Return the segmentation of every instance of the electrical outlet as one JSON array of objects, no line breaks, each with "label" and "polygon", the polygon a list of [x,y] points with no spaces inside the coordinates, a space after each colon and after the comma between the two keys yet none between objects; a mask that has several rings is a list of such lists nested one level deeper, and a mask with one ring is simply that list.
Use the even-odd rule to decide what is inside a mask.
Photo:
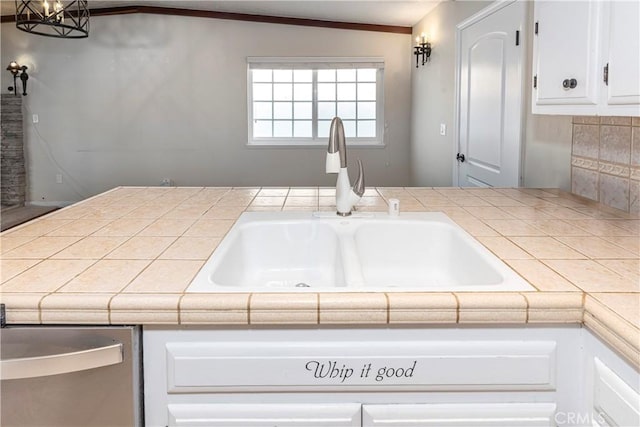
[{"label": "electrical outlet", "polygon": [[58,184],[62,184],[63,182],[63,175],[59,173],[57,174],[56,175],[56,183]]},{"label": "electrical outlet", "polygon": [[34,124],[39,123],[39,118],[38,114],[33,114],[32,117],[32,121]]},{"label": "electrical outlet", "polygon": [[163,178],[161,181],[161,186],[172,186],[174,185],[174,181],[172,179],[168,178]]},{"label": "electrical outlet", "polygon": [[446,124],[442,123],[440,125],[440,135],[445,136],[446,134]]}]

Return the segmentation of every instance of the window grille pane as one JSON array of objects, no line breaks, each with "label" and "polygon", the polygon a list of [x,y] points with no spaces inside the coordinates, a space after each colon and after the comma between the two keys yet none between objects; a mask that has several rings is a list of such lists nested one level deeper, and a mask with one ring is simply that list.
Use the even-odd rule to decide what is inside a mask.
[{"label": "window grille pane", "polygon": [[312,102],[294,102],[294,117],[296,120],[303,119],[312,119]]},{"label": "window grille pane", "polygon": [[377,70],[375,69],[358,69],[357,72],[357,78],[359,82],[375,82],[377,77]]},{"label": "window grille pane", "polygon": [[299,101],[312,101],[312,84],[294,84],[294,100]]},{"label": "window grille pane", "polygon": [[335,102],[318,102],[318,119],[327,119],[332,120],[336,115],[336,109]]},{"label": "window grille pane", "polygon": [[277,101],[288,101],[292,100],[292,84],[273,84],[273,99]]},{"label": "window grille pane", "polygon": [[376,120],[367,120],[365,121],[361,120],[356,123],[357,125],[358,137],[365,138],[363,137],[370,138],[374,138],[376,135]]},{"label": "window grille pane", "polygon": [[292,102],[275,102],[274,104],[273,113],[274,119],[293,119],[292,112]]},{"label": "window grille pane", "polygon": [[272,100],[272,84],[258,83],[260,84],[253,84],[253,99],[256,101],[268,101]]},{"label": "window grille pane", "polygon": [[376,102],[358,102],[358,119],[376,119]]},{"label": "window grille pane", "polygon": [[337,81],[340,82],[355,82],[356,80],[356,70],[354,69],[341,69],[337,70]]},{"label": "window grille pane", "polygon": [[313,75],[313,71],[311,70],[294,70],[293,74],[294,82],[312,82]]},{"label": "window grille pane", "polygon": [[254,105],[253,118],[256,119],[272,119],[272,102],[254,102],[253,107]]},{"label": "window grille pane", "polygon": [[292,121],[273,121],[274,125],[273,136],[276,137],[283,137],[285,138],[292,137]]},{"label": "window grille pane", "polygon": [[338,87],[337,94],[337,100],[349,100],[356,101],[356,83],[340,83],[336,86]]},{"label": "window grille pane", "polygon": [[356,119],[356,102],[338,102],[337,109],[337,115],[342,119]]},{"label": "window grille pane", "polygon": [[312,138],[312,121],[294,121],[294,137],[307,138]]},{"label": "window grille pane", "polygon": [[331,100],[335,100],[335,89],[336,85],[332,83],[319,83],[318,85],[317,94],[318,100],[323,101]]},{"label": "window grille pane", "polygon": [[292,82],[293,78],[293,71],[291,70],[285,70],[275,69],[277,70],[273,70],[273,76],[274,82]]},{"label": "window grille pane", "polygon": [[343,120],[343,123],[345,135],[346,138],[355,138],[356,136],[356,124],[355,120]]},{"label": "window grille pane", "polygon": [[272,121],[260,120],[254,120],[253,132],[253,136],[259,138],[267,138],[272,137]]},{"label": "window grille pane", "polygon": [[[325,144],[328,138],[331,120],[337,116],[341,117],[348,143],[356,142],[358,138],[369,140],[381,139],[378,128],[383,119],[379,114],[381,110],[381,100],[377,96],[381,88],[382,66],[378,69],[378,62],[354,59],[319,62],[315,65],[315,58],[311,58],[307,62],[294,60],[290,62],[277,60],[270,66],[268,61],[249,61],[249,95],[251,104],[252,138],[256,138],[256,143],[264,144],[266,140],[273,139],[275,144],[282,144],[289,140],[294,144]],[[358,68],[359,65],[370,68]]]},{"label": "window grille pane", "polygon": [[336,70],[322,70],[322,69],[317,71],[317,80],[320,82],[335,82],[336,78]]},{"label": "window grille pane", "polygon": [[256,69],[252,71],[253,81],[254,82],[271,82],[272,80],[272,70],[268,70]]},{"label": "window grille pane", "polygon": [[330,125],[331,121],[329,120],[319,120],[318,123],[318,137],[321,138],[328,138],[330,129]]},{"label": "window grille pane", "polygon": [[358,83],[358,100],[376,100],[376,83]]}]

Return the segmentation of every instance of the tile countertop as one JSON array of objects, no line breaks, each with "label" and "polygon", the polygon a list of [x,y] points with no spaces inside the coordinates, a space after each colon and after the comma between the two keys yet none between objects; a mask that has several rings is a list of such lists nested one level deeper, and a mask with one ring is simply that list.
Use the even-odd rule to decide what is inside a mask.
[{"label": "tile countertop", "polygon": [[583,323],[640,368],[640,219],[557,190],[454,188],[369,188],[357,208],[361,211],[387,211],[387,198],[400,198],[401,211],[442,211],[539,290],[532,292],[387,293],[223,294],[184,294],[185,289],[242,211],[287,210],[310,211],[334,209],[334,188],[119,187],[0,234],[1,252],[0,299],[6,306],[8,324],[23,324],[316,325],[514,324],[546,324]]}]

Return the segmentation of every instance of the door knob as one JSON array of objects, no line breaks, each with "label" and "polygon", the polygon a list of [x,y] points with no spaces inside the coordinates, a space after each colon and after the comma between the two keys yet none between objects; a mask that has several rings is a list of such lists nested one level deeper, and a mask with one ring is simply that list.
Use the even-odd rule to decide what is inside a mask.
[{"label": "door knob", "polygon": [[462,163],[465,161],[465,155],[460,153],[457,153],[456,158],[456,160]]}]

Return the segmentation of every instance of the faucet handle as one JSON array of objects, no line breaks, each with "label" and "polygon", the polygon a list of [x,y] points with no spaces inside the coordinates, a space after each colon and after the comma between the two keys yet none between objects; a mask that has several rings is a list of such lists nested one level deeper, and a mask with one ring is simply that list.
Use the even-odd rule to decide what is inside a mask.
[{"label": "faucet handle", "polygon": [[358,166],[358,176],[353,186],[353,191],[358,197],[362,197],[365,191],[364,171],[363,168],[362,163],[360,159],[357,160]]}]

